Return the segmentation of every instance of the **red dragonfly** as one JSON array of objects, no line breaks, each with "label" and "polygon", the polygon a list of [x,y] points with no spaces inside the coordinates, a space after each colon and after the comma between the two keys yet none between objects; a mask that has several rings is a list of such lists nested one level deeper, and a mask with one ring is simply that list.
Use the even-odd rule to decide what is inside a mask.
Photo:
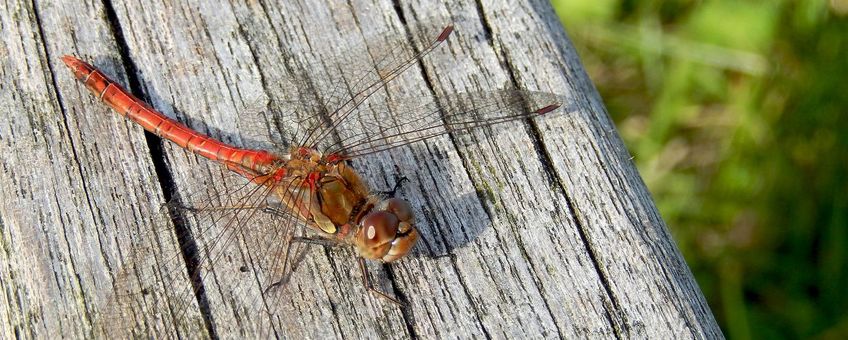
[{"label": "red dragonfly", "polygon": [[[182,247],[191,244],[197,249],[184,251],[183,257],[173,255],[173,261],[187,260],[194,294],[183,294],[182,300],[201,299],[203,284],[215,264],[225,256],[223,250],[234,244],[243,244],[253,254],[237,272],[254,272],[263,287],[259,297],[265,305],[274,304],[264,296],[286,281],[292,244],[302,243],[350,245],[355,249],[364,284],[368,290],[389,301],[401,304],[396,298],[373,287],[366,272],[365,259],[391,263],[407,255],[419,239],[412,208],[407,201],[394,197],[394,190],[384,193],[371,190],[348,163],[352,159],[421,141],[448,133],[539,116],[553,111],[560,107],[556,96],[545,93],[515,90],[506,90],[481,93],[456,94],[443,99],[461,103],[454,110],[436,101],[411,107],[411,118],[391,123],[373,122],[379,129],[350,134],[325,147],[319,147],[319,142],[330,139],[343,120],[366,108],[363,104],[448,39],[455,27],[444,26],[421,50],[405,53],[394,53],[352,85],[351,95],[324,116],[308,120],[309,124],[287,151],[279,153],[236,147],[194,130],[164,115],[134,96],[93,66],[68,54],[61,59],[78,79],[99,99],[117,112],[152,133],[198,155],[219,163],[248,181],[233,189],[222,189],[230,196],[203,202],[191,207],[180,204],[169,205],[171,214],[199,216],[201,246],[180,238]],[[150,295],[152,288],[127,280],[126,294]],[[166,290],[171,276],[180,276],[175,273],[151,273],[150,278]],[[303,225],[313,236],[293,236],[292,229]],[[147,274],[136,273],[151,269],[137,268],[126,272],[137,281]],[[260,213],[271,220],[267,226],[256,221]],[[186,302],[177,308],[180,314],[191,302]]]}]

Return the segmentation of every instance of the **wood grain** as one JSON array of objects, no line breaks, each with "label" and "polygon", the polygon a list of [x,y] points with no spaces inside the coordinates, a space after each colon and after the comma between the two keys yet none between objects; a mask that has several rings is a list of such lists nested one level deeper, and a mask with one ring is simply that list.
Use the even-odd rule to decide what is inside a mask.
[{"label": "wood grain", "polygon": [[[204,323],[200,310],[189,310],[179,323],[153,310],[139,310],[115,327],[158,337],[420,338],[723,338],[721,332],[572,47],[547,1],[414,2],[360,1],[321,3],[307,1],[213,3],[201,1],[94,2],[84,1],[0,2],[0,58],[0,151],[2,202],[0,206],[0,301],[0,335],[5,338],[96,337],[121,263],[131,254],[135,239],[153,226],[166,230],[173,223],[160,207],[171,194],[186,195],[223,174],[220,167],[149,135],[99,104],[65,69],[58,57],[70,53],[88,61],[168,115],[238,146],[267,147],[280,132],[268,127],[274,112],[287,108],[294,92],[309,92],[288,81],[303,71],[317,79],[353,82],[348,63],[396,40],[421,47],[421,28],[454,22],[457,33],[442,47],[406,73],[389,90],[390,95],[420,96],[496,90],[505,86],[560,94],[569,112],[447,135],[360,159],[351,163],[376,191],[390,188],[397,172],[411,179],[400,194],[414,205],[423,239],[413,255],[390,266],[368,265],[379,287],[407,302],[405,309],[387,303],[364,290],[351,249],[307,248],[272,318],[228,297],[226,290],[209,290],[212,310],[213,326]],[[215,275],[228,275],[239,261],[221,260]],[[173,240],[163,240],[162,248],[177,251]],[[246,114],[258,105],[258,120]],[[354,120],[347,129],[363,128]]]}]

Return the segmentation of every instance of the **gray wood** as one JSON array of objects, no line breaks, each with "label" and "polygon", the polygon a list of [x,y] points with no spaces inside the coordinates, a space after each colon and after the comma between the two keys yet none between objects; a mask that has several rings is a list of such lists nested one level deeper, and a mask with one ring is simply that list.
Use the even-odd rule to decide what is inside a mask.
[{"label": "gray wood", "polygon": [[[108,312],[113,285],[143,230],[172,227],[160,208],[166,199],[155,166],[161,160],[185,196],[202,181],[221,180],[222,169],[168,143],[159,153],[156,139],[147,140],[142,129],[112,113],[75,81],[58,58],[64,54],[77,54],[128,88],[130,71],[142,93],[156,109],[237,145],[267,146],[260,122],[248,118],[249,108],[278,109],[291,100],[292,62],[332,69],[332,60],[352,60],[360,56],[333,57],[331,51],[338,46],[380,46],[379,37],[407,35],[420,44],[415,28],[455,22],[456,35],[398,80],[390,90],[422,95],[495,90],[506,85],[561,94],[570,112],[443,136],[354,161],[353,165],[376,191],[392,186],[397,171],[411,179],[401,193],[415,207],[423,240],[414,254],[390,266],[368,265],[379,287],[409,302],[403,310],[370,294],[363,288],[352,250],[307,248],[271,319],[223,292],[209,291],[217,335],[225,338],[281,335],[290,338],[468,338],[472,337],[721,338],[722,334],[566,36],[547,2],[498,1],[398,4],[365,0],[324,4],[311,1],[256,2],[221,4],[201,1],[185,2],[104,3],[91,1],[0,2],[0,58],[0,159],[2,163],[0,217],[0,300],[0,335],[5,338],[92,337],[107,319],[113,329],[136,327],[157,336],[206,337],[208,331],[194,305],[178,323],[147,309],[114,319]],[[216,275],[230,275],[240,253],[216,266]],[[172,239],[161,246],[177,251]]]}]

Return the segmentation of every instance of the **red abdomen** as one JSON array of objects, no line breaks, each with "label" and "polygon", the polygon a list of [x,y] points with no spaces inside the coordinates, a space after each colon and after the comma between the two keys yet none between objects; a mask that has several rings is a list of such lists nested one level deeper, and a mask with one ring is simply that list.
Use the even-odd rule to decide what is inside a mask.
[{"label": "red abdomen", "polygon": [[211,160],[224,163],[232,170],[252,179],[257,176],[265,174],[270,170],[269,166],[280,159],[266,151],[242,149],[219,141],[192,129],[162,114],[135,97],[94,67],[72,56],[67,55],[62,57],[62,61],[72,70],[76,78],[84,83],[93,94],[120,114],[142,126],[146,130],[175,143],[181,147]]}]

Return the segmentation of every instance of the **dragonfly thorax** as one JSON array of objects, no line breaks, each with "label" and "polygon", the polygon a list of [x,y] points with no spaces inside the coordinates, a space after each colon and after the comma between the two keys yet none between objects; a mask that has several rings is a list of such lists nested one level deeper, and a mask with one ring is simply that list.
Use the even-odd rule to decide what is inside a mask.
[{"label": "dragonfly thorax", "polygon": [[414,227],[412,210],[406,201],[395,198],[380,201],[381,196],[372,194],[356,172],[344,161],[339,157],[329,160],[317,150],[306,148],[295,148],[286,166],[286,179],[277,184],[278,193],[285,203],[313,228],[328,238],[354,245],[362,257],[390,262],[400,258],[408,253],[419,237]]}]

